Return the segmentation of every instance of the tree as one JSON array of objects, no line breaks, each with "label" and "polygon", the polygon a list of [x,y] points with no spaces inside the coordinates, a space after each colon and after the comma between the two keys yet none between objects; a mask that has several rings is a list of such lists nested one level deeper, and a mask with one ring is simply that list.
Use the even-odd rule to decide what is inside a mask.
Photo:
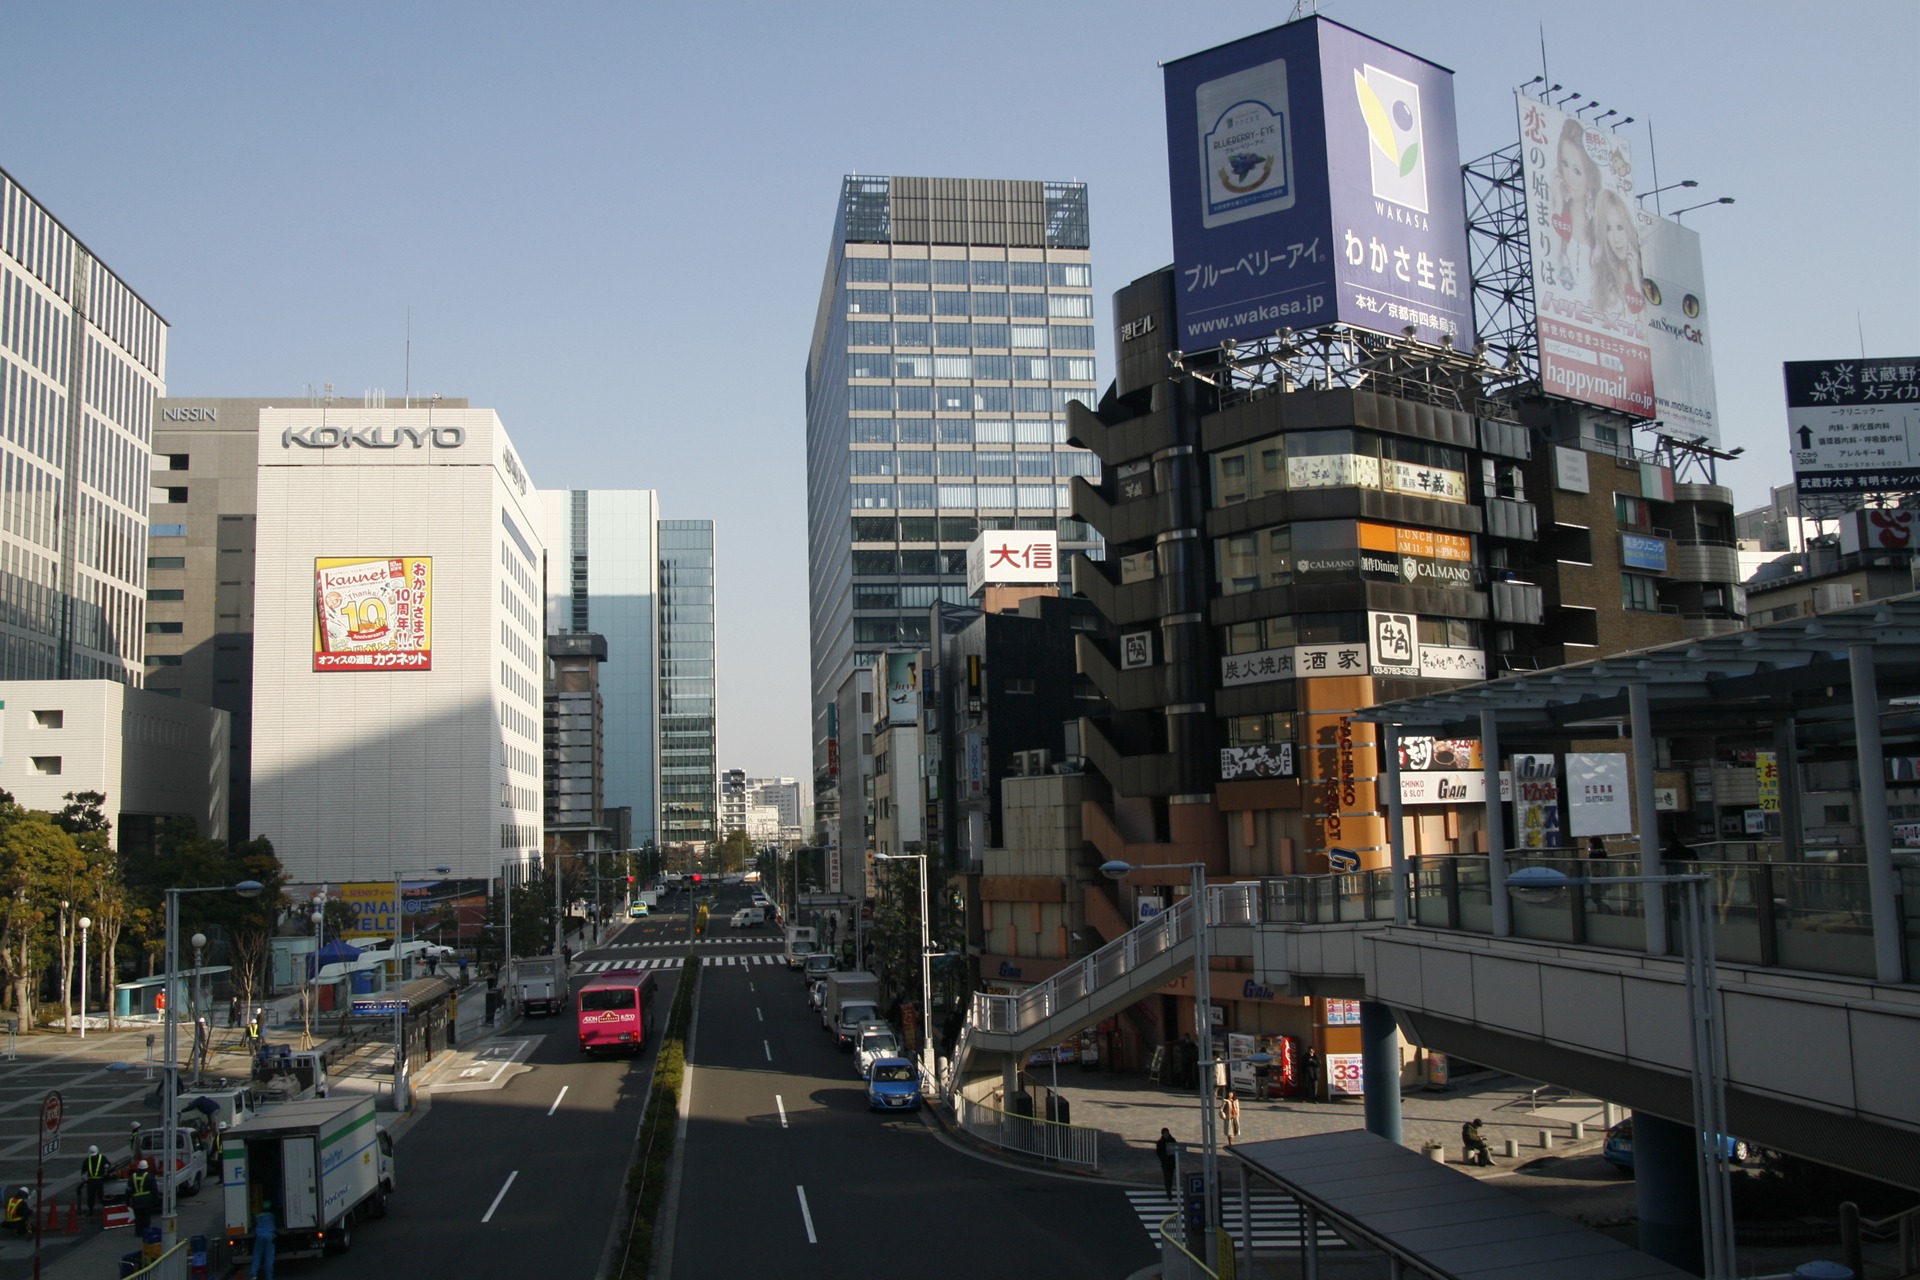
[{"label": "tree", "polygon": [[23,1026],[32,1026],[34,987],[57,943],[55,903],[64,896],[71,901],[86,869],[86,860],[75,840],[44,814],[23,811],[9,801],[0,807],[0,981],[13,989],[13,1004]]},{"label": "tree", "polygon": [[719,848],[719,871],[723,874],[735,873],[743,870],[750,862],[754,852],[750,838],[744,830],[735,829],[727,833]]},{"label": "tree", "polygon": [[271,929],[284,904],[285,873],[266,836],[237,845],[200,838],[193,819],[171,815],[156,823],[155,853],[142,867],[141,883],[136,888],[143,907],[133,920],[151,970],[164,948],[164,892],[167,887],[224,887],[248,880],[260,882],[264,890],[250,899],[234,893],[184,895],[179,899],[180,925],[183,937],[202,930],[226,942],[237,996],[250,1005],[264,976],[263,963]]}]

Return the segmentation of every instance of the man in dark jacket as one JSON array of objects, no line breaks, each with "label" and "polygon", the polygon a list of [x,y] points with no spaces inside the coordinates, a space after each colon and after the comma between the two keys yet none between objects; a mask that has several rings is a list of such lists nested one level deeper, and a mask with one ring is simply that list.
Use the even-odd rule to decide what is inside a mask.
[{"label": "man in dark jacket", "polygon": [[1160,1137],[1156,1140],[1155,1148],[1162,1172],[1165,1192],[1168,1197],[1173,1197],[1175,1188],[1176,1155],[1179,1145],[1167,1128],[1163,1127]]}]

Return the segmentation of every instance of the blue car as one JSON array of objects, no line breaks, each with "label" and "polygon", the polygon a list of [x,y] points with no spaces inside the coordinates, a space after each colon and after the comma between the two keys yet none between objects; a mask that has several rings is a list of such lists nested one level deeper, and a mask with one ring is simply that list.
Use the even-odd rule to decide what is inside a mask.
[{"label": "blue car", "polygon": [[[1608,1130],[1601,1154],[1604,1161],[1624,1173],[1631,1174],[1634,1167],[1633,1144],[1633,1118],[1629,1117],[1617,1123]],[[1720,1140],[1721,1155],[1733,1163],[1744,1163],[1750,1155],[1750,1147],[1746,1141],[1724,1136]]]},{"label": "blue car", "polygon": [[912,1061],[899,1057],[882,1057],[874,1060],[865,1077],[868,1108],[874,1111],[917,1110],[921,1104],[920,1077],[918,1069]]}]

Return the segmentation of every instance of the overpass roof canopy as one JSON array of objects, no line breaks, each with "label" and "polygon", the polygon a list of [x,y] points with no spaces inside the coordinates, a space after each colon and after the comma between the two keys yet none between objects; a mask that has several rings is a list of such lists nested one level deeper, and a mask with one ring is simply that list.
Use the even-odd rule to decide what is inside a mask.
[{"label": "overpass roof canopy", "polygon": [[1588,737],[1627,720],[1629,688],[1645,685],[1653,718],[1670,728],[1677,718],[1726,733],[1748,727],[1758,731],[1791,716],[1808,723],[1830,722],[1839,740],[1851,739],[1852,705],[1850,652],[1861,646],[1871,658],[1880,705],[1920,697],[1920,591],[1840,611],[1776,622],[1713,637],[1682,641],[1389,702],[1355,713],[1356,720],[1397,724],[1405,730],[1439,735],[1476,736],[1482,711],[1493,711],[1502,732],[1545,737]]},{"label": "overpass roof canopy", "polygon": [[1254,1175],[1278,1186],[1334,1224],[1342,1234],[1394,1256],[1421,1274],[1457,1280],[1678,1280],[1691,1274],[1630,1248],[1572,1220],[1535,1207],[1516,1196],[1362,1129],[1234,1146],[1234,1151]]}]

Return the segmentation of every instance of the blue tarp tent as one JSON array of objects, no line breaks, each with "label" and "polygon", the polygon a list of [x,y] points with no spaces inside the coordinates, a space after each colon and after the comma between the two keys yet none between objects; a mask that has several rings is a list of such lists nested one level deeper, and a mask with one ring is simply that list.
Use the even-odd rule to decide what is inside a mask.
[{"label": "blue tarp tent", "polygon": [[344,942],[336,940],[327,944],[317,952],[309,955],[309,978],[313,977],[319,969],[331,964],[351,962],[358,959],[362,954],[360,950]]}]

